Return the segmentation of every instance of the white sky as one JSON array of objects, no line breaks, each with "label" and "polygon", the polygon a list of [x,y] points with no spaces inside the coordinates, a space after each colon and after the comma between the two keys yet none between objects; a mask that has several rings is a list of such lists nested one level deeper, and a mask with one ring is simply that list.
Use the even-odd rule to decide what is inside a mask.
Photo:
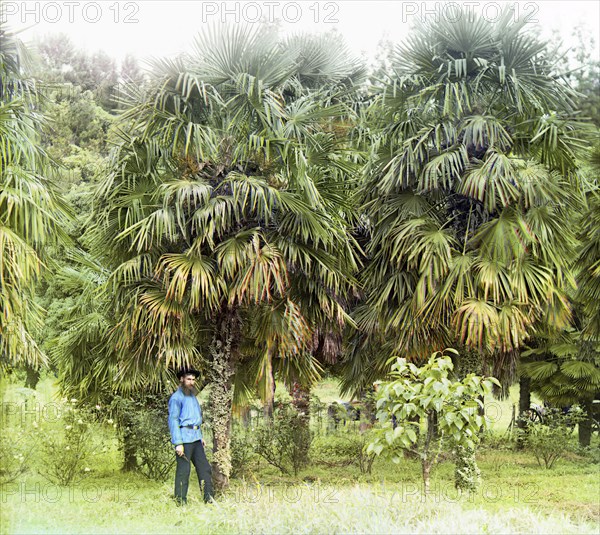
[{"label": "white sky", "polygon": [[380,39],[385,36],[396,42],[401,41],[416,18],[435,17],[434,10],[436,5],[442,16],[452,16],[447,4],[461,4],[490,20],[497,18],[498,6],[508,4],[516,5],[519,14],[533,24],[540,24],[544,35],[549,36],[552,29],[558,30],[566,44],[572,43],[570,37],[573,27],[583,23],[596,40],[595,57],[599,57],[600,0],[575,1],[559,0],[515,1],[507,2],[481,1],[431,2],[403,0],[354,1],[350,0],[300,0],[296,1],[278,0],[241,1],[159,0],[99,0],[17,1],[1,0],[5,12],[4,18],[12,29],[27,28],[19,37],[26,42],[44,34],[61,32],[70,36],[75,45],[92,51],[103,50],[111,56],[120,59],[127,53],[132,53],[140,59],[152,56],[169,56],[184,50],[191,44],[195,35],[204,28],[224,20],[228,22],[252,22],[261,17],[281,20],[285,32],[320,32],[335,28],[343,35],[351,48],[357,53],[365,52],[372,56]]}]

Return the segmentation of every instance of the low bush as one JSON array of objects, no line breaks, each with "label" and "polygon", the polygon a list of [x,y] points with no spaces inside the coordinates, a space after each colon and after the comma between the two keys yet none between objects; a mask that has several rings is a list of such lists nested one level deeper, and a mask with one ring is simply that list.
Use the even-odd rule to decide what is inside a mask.
[{"label": "low bush", "polygon": [[582,417],[581,411],[576,408],[564,414],[560,409],[546,409],[543,422],[528,422],[525,428],[521,433],[526,448],[533,453],[539,465],[549,469],[553,467],[557,461],[567,453],[573,451],[576,447],[573,442],[573,427]]},{"label": "low bush", "polygon": [[56,428],[40,430],[42,438],[40,446],[42,461],[37,471],[46,479],[54,484],[66,486],[81,480],[91,469],[85,465],[94,452],[95,448],[93,437],[90,431],[90,423],[91,419],[89,413],[83,409],[76,408],[73,403],[66,403],[60,428]]},{"label": "low bush", "polygon": [[574,449],[575,454],[583,458],[585,461],[596,464],[600,464],[600,445],[592,445],[583,447],[578,444]]},{"label": "low bush", "polygon": [[481,440],[480,445],[481,449],[498,450],[514,450],[516,446],[516,439],[514,435],[510,433],[500,434],[492,430],[486,430],[481,436]]},{"label": "low bush", "polygon": [[121,448],[128,448],[135,460],[135,468],[150,479],[161,481],[166,480],[171,473],[175,462],[175,457],[168,426],[168,398],[163,395],[155,394],[148,394],[135,400],[124,398],[116,398],[112,408],[116,411],[120,425]]},{"label": "low bush", "polygon": [[231,441],[231,448],[232,476],[237,478],[244,477],[250,474],[256,455],[256,448],[255,433],[253,430],[247,429],[241,426],[236,426],[232,432]]},{"label": "low bush", "polygon": [[284,474],[290,474],[292,471],[295,476],[303,468],[308,465],[310,445],[313,437],[310,431],[307,419],[286,403],[281,403],[274,413],[272,421],[266,421],[256,429],[256,444],[255,451],[270,464],[276,467]]},{"label": "low bush", "polygon": [[356,462],[360,445],[357,437],[347,434],[331,434],[317,437],[311,445],[310,456],[311,460],[317,464],[329,467],[341,467],[348,466]]},{"label": "low bush", "polygon": [[0,436],[0,487],[17,480],[23,474],[28,471],[29,462],[31,455],[32,449],[27,445],[22,432],[16,437],[8,433],[6,428]]},{"label": "low bush", "polygon": [[137,413],[132,417],[131,428],[131,435],[136,444],[135,450],[138,461],[138,469],[149,478],[162,482],[168,478],[175,464],[175,456],[169,432],[166,426],[166,418],[163,410],[157,409],[148,409]]},{"label": "low bush", "polygon": [[315,463],[328,467],[342,467],[354,464],[359,467],[361,473],[370,475],[375,455],[366,451],[370,439],[368,433],[360,434],[341,433],[339,434],[333,434],[317,437],[311,445],[310,456]]}]

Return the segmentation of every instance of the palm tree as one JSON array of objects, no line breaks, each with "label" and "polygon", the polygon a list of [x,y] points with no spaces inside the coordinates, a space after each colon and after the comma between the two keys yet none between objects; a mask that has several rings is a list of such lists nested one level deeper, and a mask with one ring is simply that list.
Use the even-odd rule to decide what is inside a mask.
[{"label": "palm tree", "polygon": [[579,252],[577,264],[578,274],[578,291],[576,297],[583,305],[585,320],[583,327],[583,333],[588,339],[597,341],[600,337],[600,309],[598,305],[600,297],[600,189],[597,178],[600,168],[600,144],[594,147],[591,159],[591,173],[595,178],[590,185],[587,210],[583,213],[581,229],[579,237],[582,245]]},{"label": "palm tree", "polygon": [[538,335],[536,347],[523,352],[524,361],[521,367],[521,373],[530,380],[531,391],[536,393],[545,401],[556,407],[566,407],[578,403],[587,415],[579,423],[579,441],[582,446],[590,446],[593,417],[593,402],[600,393],[600,344],[589,339],[577,329],[561,333],[554,333],[551,337],[544,339]]},{"label": "palm tree", "polygon": [[[584,215],[585,224],[582,230],[582,237],[583,244],[578,259],[578,290],[577,297],[583,304],[585,319],[581,334],[582,340],[580,346],[581,353],[594,355],[592,362],[595,367],[595,376],[597,380],[600,369],[600,313],[598,305],[600,297],[600,234],[599,230],[600,220],[600,198],[597,188],[590,201],[590,208]],[[585,446],[589,445],[591,433],[591,423],[592,417],[599,418],[593,415],[593,400],[600,400],[600,384],[596,380],[596,389],[593,395],[586,396],[583,405],[587,415],[587,419],[579,425],[579,432],[580,444]],[[593,346],[595,351],[590,350]]]},{"label": "palm tree", "polygon": [[[421,25],[403,47],[397,47],[392,73],[371,108],[369,121],[381,128],[371,138],[373,149],[366,169],[363,195],[369,241],[368,248],[369,264],[363,273],[367,300],[354,312],[358,323],[384,355],[401,350],[414,357],[445,347],[465,345],[492,359],[493,373],[506,384],[513,380],[520,347],[541,323],[560,328],[568,325],[572,314],[566,294],[575,284],[571,269],[577,243],[570,213],[576,213],[583,201],[577,169],[577,156],[584,146],[580,125],[571,119],[573,93],[554,71],[553,58],[545,45],[508,11],[497,24],[461,15],[458,22],[443,21]],[[368,359],[363,359],[365,367],[378,367]]]},{"label": "palm tree", "polygon": [[135,407],[146,408],[157,397],[166,398],[175,378],[172,370],[160,369],[152,375],[152,381],[143,382],[143,375],[130,382],[119,380],[119,354],[110,343],[110,334],[116,323],[110,294],[106,292],[106,284],[111,272],[98,259],[80,249],[69,249],[67,255],[69,263],[57,273],[54,282],[62,291],[71,295],[74,302],[62,319],[62,330],[58,336],[47,342],[51,363],[56,370],[60,396],[70,399],[75,398],[82,405],[92,406],[100,404],[116,422],[118,435],[122,446],[124,471],[134,470],[137,466],[138,443],[132,428],[135,424]]},{"label": "palm tree", "polygon": [[105,287],[115,293],[114,306],[117,323],[110,336],[110,345],[118,352],[118,379],[135,386],[136,378],[146,381],[166,369],[191,364],[207,369],[211,379],[211,413],[213,425],[213,473],[217,487],[227,487],[230,469],[229,439],[234,377],[242,358],[245,341],[252,338],[264,343],[262,372],[267,374],[274,352],[293,354],[303,349],[318,317],[343,323],[349,318],[339,299],[357,266],[347,228],[343,200],[349,187],[347,181],[354,169],[336,132],[336,121],[346,113],[342,102],[334,103],[336,91],[341,93],[357,70],[333,72],[328,90],[303,86],[303,76],[318,81],[317,75],[300,60],[302,47],[284,45],[273,31],[236,27],[198,37],[194,53],[173,61],[156,61],[151,87],[134,95],[123,117],[123,131],[108,174],[98,189],[96,223],[91,231],[95,250],[104,252],[113,269]]},{"label": "palm tree", "polygon": [[41,326],[41,311],[34,301],[33,290],[45,267],[43,251],[44,247],[66,237],[65,233],[61,230],[66,212],[65,207],[53,192],[52,184],[48,177],[52,170],[48,158],[39,145],[39,133],[43,119],[35,110],[35,89],[33,83],[24,77],[23,66],[23,49],[14,34],[0,25],[0,39],[2,46],[0,53],[0,372],[8,367],[23,364],[38,368],[46,359],[35,340],[34,331]]},{"label": "palm tree", "polygon": [[584,169],[591,178],[586,185],[587,193],[587,206],[578,222],[580,243],[574,268],[578,288],[570,297],[574,310],[573,327],[563,331],[549,330],[540,332],[529,344],[529,349],[522,354],[525,358],[521,367],[522,377],[531,389],[544,400],[555,406],[563,407],[578,403],[586,413],[578,427],[580,445],[589,447],[594,417],[593,401],[600,398],[600,318],[598,304],[600,297],[600,231],[600,206],[596,176],[600,167],[600,151],[597,145],[591,153],[590,166]]}]

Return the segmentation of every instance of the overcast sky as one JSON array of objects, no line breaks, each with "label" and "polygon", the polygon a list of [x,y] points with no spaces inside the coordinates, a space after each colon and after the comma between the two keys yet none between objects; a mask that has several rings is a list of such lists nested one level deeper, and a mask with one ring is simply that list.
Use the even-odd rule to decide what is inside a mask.
[{"label": "overcast sky", "polygon": [[506,2],[483,1],[431,2],[399,0],[367,1],[353,0],[321,1],[309,0],[289,1],[283,0],[263,1],[135,0],[104,0],[100,1],[70,0],[46,1],[16,1],[2,0],[4,16],[11,28],[27,28],[20,36],[26,42],[49,33],[66,33],[78,47],[84,47],[91,51],[101,50],[118,59],[131,52],[139,58],[172,55],[184,50],[188,47],[197,33],[209,25],[225,21],[230,23],[241,22],[253,23],[261,18],[279,21],[286,32],[321,32],[336,28],[356,53],[366,52],[371,57],[383,36],[397,43],[405,37],[411,23],[418,19],[453,16],[449,4],[459,4],[491,21],[497,18],[499,5],[510,4],[516,6],[516,15],[526,18],[529,23],[541,25],[543,34],[549,36],[552,29],[558,30],[567,44],[572,43],[570,36],[574,26],[584,23],[590,34],[596,37],[595,56],[599,56],[598,39],[600,31],[600,0],[579,1],[553,0]]}]

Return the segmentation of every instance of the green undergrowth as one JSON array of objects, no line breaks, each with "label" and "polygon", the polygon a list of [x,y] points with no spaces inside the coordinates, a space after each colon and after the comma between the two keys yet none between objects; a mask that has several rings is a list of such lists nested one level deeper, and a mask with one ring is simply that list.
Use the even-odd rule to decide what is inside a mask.
[{"label": "green undergrowth", "polygon": [[[295,477],[286,476],[256,455],[247,462],[242,477],[232,479],[230,489],[212,506],[204,505],[194,475],[190,481],[189,504],[186,508],[177,508],[171,498],[174,473],[164,482],[153,481],[136,472],[120,472],[121,455],[113,426],[104,420],[93,424],[93,449],[85,464],[84,478],[63,488],[44,479],[39,445],[45,433],[64,426],[63,420],[40,422],[36,429],[35,401],[48,402],[51,390],[39,392],[39,400],[30,400],[26,413],[17,412],[3,422],[3,432],[13,437],[9,444],[26,445],[32,454],[27,461],[28,470],[13,481],[0,487],[0,534],[44,533],[423,533],[598,533],[600,524],[600,497],[598,451],[598,437],[594,436],[592,451],[597,455],[568,452],[551,470],[540,467],[529,450],[516,451],[514,438],[506,432],[506,414],[497,430],[487,435],[477,453],[477,460],[483,478],[478,492],[458,494],[454,487],[454,464],[443,462],[433,473],[429,495],[423,493],[419,460],[405,458],[397,465],[383,458],[376,458],[369,473],[361,472],[357,462],[335,463],[331,453],[314,456],[310,464]],[[334,437],[360,437],[354,421],[336,430]],[[11,386],[4,398],[11,410],[25,393]],[[329,392],[322,399],[330,398],[335,387],[332,381],[322,389]],[[323,431],[318,435],[326,441],[330,435]]]},{"label": "green undergrowth", "polygon": [[67,487],[59,487],[34,474],[29,474],[2,489],[2,533],[341,533],[453,533],[460,532],[597,533],[600,520],[600,491],[598,487],[598,466],[578,457],[564,459],[552,470],[543,469],[525,452],[483,450],[477,457],[484,481],[476,493],[459,495],[453,485],[453,466],[449,463],[442,464],[433,476],[429,495],[423,495],[418,462],[404,459],[398,466],[379,458],[374,462],[372,475],[361,474],[356,467],[328,468],[312,466],[302,472],[298,478],[282,477],[277,470],[261,465],[250,477],[232,480],[231,488],[212,506],[203,505],[195,478],[191,480],[188,508],[178,509],[171,500],[172,482],[156,483],[136,474],[97,467],[86,480]]}]

